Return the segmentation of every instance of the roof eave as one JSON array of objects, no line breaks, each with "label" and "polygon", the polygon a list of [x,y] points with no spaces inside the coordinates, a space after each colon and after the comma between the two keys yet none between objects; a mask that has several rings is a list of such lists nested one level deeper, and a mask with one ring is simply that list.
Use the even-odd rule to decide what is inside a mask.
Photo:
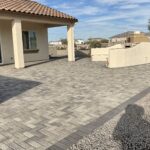
[{"label": "roof eave", "polygon": [[78,19],[74,18],[71,16],[67,18],[65,17],[61,17],[46,15],[41,14],[29,13],[18,11],[13,10],[15,11],[8,10],[2,9],[0,11],[4,12],[8,13],[6,12],[11,13],[9,12],[14,13],[21,15],[21,14],[24,15],[24,14],[32,16],[40,16],[52,18],[61,19],[67,20],[75,23],[78,22]]},{"label": "roof eave", "polygon": [[53,16],[45,15],[39,14],[41,15],[38,14],[28,13],[16,11],[4,10],[0,10],[1,13],[0,14],[1,15],[13,16],[16,17],[14,16],[21,17],[27,16],[31,17],[35,17],[39,19],[40,20],[47,19],[45,20],[53,19],[51,20],[55,19],[54,20],[56,19],[59,23],[59,21],[64,23],[64,25],[67,24],[65,25],[69,24],[73,24],[78,22],[78,19],[74,18],[69,18],[61,17]]}]

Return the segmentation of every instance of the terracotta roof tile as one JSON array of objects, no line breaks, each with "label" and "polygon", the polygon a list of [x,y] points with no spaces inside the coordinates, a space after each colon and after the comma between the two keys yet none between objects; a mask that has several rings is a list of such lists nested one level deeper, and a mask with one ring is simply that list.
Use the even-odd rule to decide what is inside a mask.
[{"label": "terracotta roof tile", "polygon": [[71,20],[75,22],[77,22],[77,19],[69,15],[62,12],[56,10],[52,8],[50,8],[46,6],[31,0],[0,0],[0,10],[7,11],[17,12],[21,13],[25,13],[35,15],[40,15],[54,17],[58,18],[62,18]]}]

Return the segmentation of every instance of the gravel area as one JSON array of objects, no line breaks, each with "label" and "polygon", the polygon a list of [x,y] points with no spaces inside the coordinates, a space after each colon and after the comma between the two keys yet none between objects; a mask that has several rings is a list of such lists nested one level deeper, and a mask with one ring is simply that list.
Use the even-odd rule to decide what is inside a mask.
[{"label": "gravel area", "polygon": [[148,94],[148,95],[137,102],[138,103],[128,105],[125,110],[106,123],[102,126],[97,129],[92,133],[78,142],[78,143],[71,146],[69,150],[149,150],[150,148],[150,104],[149,102],[150,98],[150,94]]}]

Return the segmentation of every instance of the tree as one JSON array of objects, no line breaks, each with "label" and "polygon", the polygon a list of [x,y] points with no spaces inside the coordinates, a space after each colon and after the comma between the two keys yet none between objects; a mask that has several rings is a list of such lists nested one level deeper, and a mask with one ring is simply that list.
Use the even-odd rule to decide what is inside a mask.
[{"label": "tree", "polygon": [[101,40],[101,43],[109,43],[109,40],[105,39]]},{"label": "tree", "polygon": [[67,45],[68,41],[67,43],[67,39],[61,39],[61,41],[63,45]]},{"label": "tree", "polygon": [[101,48],[102,44],[101,45],[101,41],[95,41],[97,40],[93,41],[89,41],[90,48]]},{"label": "tree", "polygon": [[149,33],[150,31],[150,20],[149,18],[148,27]]}]

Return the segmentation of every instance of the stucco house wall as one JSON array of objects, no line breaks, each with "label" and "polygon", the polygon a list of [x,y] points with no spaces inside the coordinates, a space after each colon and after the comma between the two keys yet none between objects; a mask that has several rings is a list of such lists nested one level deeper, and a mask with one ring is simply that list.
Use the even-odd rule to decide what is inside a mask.
[{"label": "stucco house wall", "polygon": [[[29,22],[22,22],[22,31],[34,31],[36,32],[37,40],[37,49],[40,50],[36,53],[32,53],[24,54],[25,62],[34,61],[44,60],[48,60],[49,59],[48,44],[48,36],[47,27],[44,26],[44,24],[33,23]],[[2,64],[7,64],[14,63],[14,53],[13,49],[12,32],[12,25],[11,21],[5,20],[0,20],[0,39],[2,55]]]},{"label": "stucco house wall", "polygon": [[[67,27],[68,55],[68,61],[75,61],[74,35],[74,27],[76,22],[78,22],[78,19],[68,14],[64,13],[52,8],[47,6],[31,0],[9,1],[5,1],[1,2],[0,9],[1,13],[0,14],[0,45],[1,43],[0,51],[0,64],[6,64],[15,63],[15,68],[18,69],[24,68],[26,66],[25,62],[42,60],[43,61],[49,59],[48,40],[48,31],[47,33],[48,28],[59,27],[63,26]],[[2,52],[2,59],[1,57]]]},{"label": "stucco house wall", "polygon": [[2,20],[4,21],[0,21],[0,40],[1,46],[2,60],[2,64],[9,64],[14,62],[13,48],[12,33],[11,29],[12,29],[11,25],[11,21]]},{"label": "stucco house wall", "polygon": [[127,39],[127,37],[122,37],[120,38],[112,38],[111,41],[113,43],[124,43]]},{"label": "stucco house wall", "polygon": [[32,31],[36,32],[37,38],[37,49],[39,50],[38,53],[29,53],[24,55],[25,61],[26,62],[32,61],[47,60],[49,59],[49,55],[48,42],[48,33],[47,28],[42,24],[28,23],[23,22],[22,29],[24,31]]}]

